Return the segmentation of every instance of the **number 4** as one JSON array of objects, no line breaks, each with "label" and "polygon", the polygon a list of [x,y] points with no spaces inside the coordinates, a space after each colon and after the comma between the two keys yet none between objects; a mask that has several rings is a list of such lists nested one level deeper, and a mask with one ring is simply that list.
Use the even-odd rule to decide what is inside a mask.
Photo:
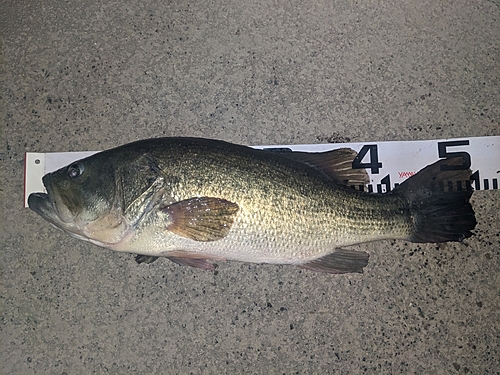
[{"label": "number 4", "polygon": [[[352,169],[366,169],[371,168],[371,174],[379,174],[379,169],[382,168],[382,164],[378,160],[378,150],[377,145],[364,145],[361,149],[358,154],[355,158],[352,163]],[[370,163],[363,163],[362,161],[365,157],[369,150],[370,154]]]}]

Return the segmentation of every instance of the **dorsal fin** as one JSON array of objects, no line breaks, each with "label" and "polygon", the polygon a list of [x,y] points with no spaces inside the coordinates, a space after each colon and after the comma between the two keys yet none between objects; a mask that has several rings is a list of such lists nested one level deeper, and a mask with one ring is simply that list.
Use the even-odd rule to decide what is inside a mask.
[{"label": "dorsal fin", "polygon": [[354,185],[365,185],[369,183],[369,178],[365,169],[352,169],[352,162],[357,155],[356,151],[349,148],[340,148],[335,150],[317,153],[301,152],[280,152],[281,155],[289,159],[301,162],[318,170],[319,170],[336,182],[349,186]]}]

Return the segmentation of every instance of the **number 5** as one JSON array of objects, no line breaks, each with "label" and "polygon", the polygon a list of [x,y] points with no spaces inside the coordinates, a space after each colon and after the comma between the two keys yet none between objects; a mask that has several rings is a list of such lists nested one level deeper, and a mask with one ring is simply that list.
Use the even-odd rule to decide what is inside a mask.
[{"label": "number 5", "polygon": [[464,151],[456,152],[448,152],[446,147],[463,146],[469,146],[469,140],[464,140],[462,141],[456,141],[438,142],[438,154],[440,158],[455,157],[462,157],[463,161],[462,165],[454,166],[444,165],[440,166],[442,171],[451,170],[466,170],[470,168],[471,164],[471,158],[470,154]]}]

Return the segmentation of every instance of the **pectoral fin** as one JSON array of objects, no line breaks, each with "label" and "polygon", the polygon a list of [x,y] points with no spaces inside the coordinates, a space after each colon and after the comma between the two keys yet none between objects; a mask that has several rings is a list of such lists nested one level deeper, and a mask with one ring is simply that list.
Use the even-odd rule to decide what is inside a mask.
[{"label": "pectoral fin", "polygon": [[170,215],[172,223],[166,228],[170,231],[180,236],[192,239],[198,241],[214,241],[224,238],[229,232],[239,209],[238,204],[220,198],[204,197],[198,197],[177,202],[166,206],[162,210]]},{"label": "pectoral fin", "polygon": [[339,249],[335,252],[301,265],[298,267],[318,272],[335,274],[350,273],[362,273],[364,268],[368,263],[369,254],[365,252],[354,251],[352,250]]}]

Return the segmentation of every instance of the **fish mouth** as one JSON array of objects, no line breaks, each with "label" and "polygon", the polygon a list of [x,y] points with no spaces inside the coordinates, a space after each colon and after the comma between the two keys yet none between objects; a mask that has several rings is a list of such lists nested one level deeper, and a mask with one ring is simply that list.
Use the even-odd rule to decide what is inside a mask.
[{"label": "fish mouth", "polygon": [[28,204],[29,208],[41,216],[55,227],[66,232],[72,236],[80,239],[87,240],[87,236],[83,232],[75,223],[67,222],[61,219],[53,199],[51,199],[50,194],[39,192],[35,193],[31,193],[28,198]]},{"label": "fish mouth", "polygon": [[28,204],[29,208],[42,216],[46,216],[47,211],[55,211],[51,200],[50,199],[48,194],[40,192],[35,193],[31,193],[28,198]]},{"label": "fish mouth", "polygon": [[66,203],[68,200],[71,201],[71,195],[60,186],[64,186],[64,181],[54,186],[53,175],[58,172],[53,172],[45,175],[42,180],[47,193],[41,192],[32,193],[28,198],[28,206],[34,211],[50,222],[58,226],[63,225],[67,225],[74,222],[77,216],[77,214],[68,207]]},{"label": "fish mouth", "polygon": [[[123,240],[123,236],[128,235],[128,228],[124,228],[123,233],[119,233],[120,237],[114,237],[109,240],[106,238],[95,237],[95,232],[104,234],[109,233],[104,229],[99,227],[100,223],[100,219],[103,219],[102,224],[109,225],[108,219],[114,217],[112,214],[96,220],[97,224],[94,225],[93,222],[86,222],[81,220],[70,212],[68,208],[63,204],[60,195],[56,190],[52,189],[52,184],[45,178],[44,183],[48,193],[41,192],[31,193],[28,197],[28,207],[55,227],[78,239],[89,241],[99,246],[110,247],[119,243]],[[110,228],[112,233],[114,228]]]},{"label": "fish mouth", "polygon": [[[51,174],[49,173],[44,176],[42,180],[47,193],[41,192],[31,193],[28,198],[28,204],[29,208],[53,224],[59,227],[63,224],[69,223],[73,221],[75,215],[69,214],[69,210],[61,204],[61,197],[57,194],[52,185]],[[56,201],[60,201],[58,205]]]},{"label": "fish mouth", "polygon": [[48,194],[40,192],[35,193],[31,193],[28,198],[28,204],[29,208],[50,222],[56,225],[60,223],[61,219],[59,217],[55,208],[54,203]]}]

